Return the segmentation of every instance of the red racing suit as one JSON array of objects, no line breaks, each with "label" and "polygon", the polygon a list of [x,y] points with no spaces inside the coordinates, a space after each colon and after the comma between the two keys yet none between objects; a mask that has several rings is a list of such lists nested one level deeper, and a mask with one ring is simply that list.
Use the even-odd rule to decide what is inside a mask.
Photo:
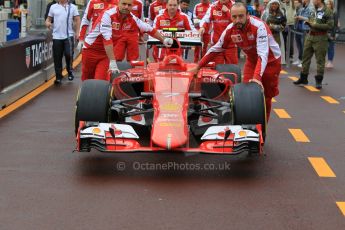
[{"label": "red racing suit", "polygon": [[157,0],[153,2],[152,2],[149,7],[148,16],[149,19],[151,24],[152,25],[157,15],[158,17],[160,10],[166,9],[166,2],[163,1],[165,0]]},{"label": "red racing suit", "polygon": [[[207,29],[207,24],[211,24],[212,28],[211,39],[211,43],[212,45],[217,43],[222,33],[228,25],[232,22],[231,19],[230,9],[234,3],[232,0],[228,0],[230,1],[224,5],[230,10],[226,12],[222,11],[223,4],[219,1],[213,3],[208,9],[205,15],[200,23],[200,27]],[[217,64],[238,64],[238,56],[236,44],[232,44],[227,50],[220,55],[216,57],[217,58],[213,61]]]},{"label": "red racing suit", "polygon": [[[155,18],[153,25],[154,29],[161,30],[165,28],[183,28],[186,30],[195,30],[194,26],[191,21],[189,17],[184,13],[183,13],[179,10],[177,10],[176,15],[172,18],[171,19],[169,15],[167,9],[164,10],[164,11]],[[160,60],[159,61],[163,60],[165,52],[164,48],[161,49],[161,53],[157,47],[153,47],[153,56],[155,60],[156,61]]]},{"label": "red racing suit", "polygon": [[[201,20],[205,15],[207,11],[211,4],[209,3],[199,3],[195,5],[193,13],[193,18]],[[202,53],[201,56],[203,56],[206,54],[208,45],[211,37],[209,31],[208,24],[203,25],[208,28],[204,30],[206,31],[205,32],[202,37],[203,45]],[[199,61],[200,55],[200,47],[195,47],[194,57],[194,61],[195,63]],[[201,26],[196,26],[196,29],[199,29],[200,27]]]},{"label": "red racing suit", "polygon": [[266,104],[267,119],[269,118],[271,107],[271,99],[279,94],[279,90],[278,86],[279,82],[279,76],[281,69],[281,53],[280,48],[274,39],[272,33],[267,25],[262,20],[252,16],[248,16],[247,23],[243,29],[238,29],[231,23],[222,34],[217,44],[210,48],[199,64],[200,66],[204,66],[211,60],[218,55],[219,52],[223,52],[229,47],[235,44],[243,50],[247,57],[244,67],[244,75],[243,82],[249,82],[250,79],[256,79],[262,82],[264,89]]},{"label": "red racing suit", "polygon": [[116,7],[114,7],[106,11],[105,11],[101,19],[100,23],[97,24],[85,39],[84,48],[82,52],[82,80],[91,79],[100,79],[107,80],[107,72],[109,68],[109,60],[105,51],[104,45],[114,45],[114,50],[115,56],[118,51],[116,48],[117,41],[120,40],[124,33],[124,31],[135,31],[148,32],[152,37],[156,32],[157,30],[153,28],[148,24],[143,22],[132,14],[127,15],[123,20],[122,16]]},{"label": "red racing suit", "polygon": [[102,15],[103,11],[107,10],[116,5],[116,1],[114,0],[90,0],[88,3],[83,16],[81,23],[81,27],[79,36],[79,40],[84,41],[85,39],[88,28],[91,28],[93,23],[96,22],[97,18]]}]

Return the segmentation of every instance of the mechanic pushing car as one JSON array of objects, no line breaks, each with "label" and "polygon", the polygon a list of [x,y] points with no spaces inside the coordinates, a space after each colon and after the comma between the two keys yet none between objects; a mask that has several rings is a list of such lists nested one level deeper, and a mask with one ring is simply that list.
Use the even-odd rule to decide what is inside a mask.
[{"label": "mechanic pushing car", "polygon": [[[201,2],[195,5],[193,15],[196,22],[195,25],[196,29],[200,29],[199,23],[205,15],[207,11],[210,6],[211,5],[209,0],[201,0]],[[206,54],[208,45],[210,41],[211,37],[209,33],[209,29],[208,26],[206,24],[207,28],[204,32],[202,36],[203,46],[201,55],[203,56]],[[199,61],[200,55],[200,47],[195,47],[194,57],[194,61],[195,63]]]},{"label": "mechanic pushing car", "polygon": [[118,0],[90,0],[88,3],[86,8],[81,22],[81,26],[79,36],[78,50],[82,51],[81,50],[83,46],[87,31],[89,27],[92,27],[93,23],[95,23],[96,22],[98,17],[106,10],[107,10],[116,5],[117,1]]},{"label": "mechanic pushing car", "polygon": [[130,13],[132,6],[134,0],[120,0],[118,7],[113,7],[105,12],[93,28],[85,40],[84,47],[82,53],[82,80],[91,79],[97,79],[110,80],[107,73],[109,69],[113,73],[119,72],[115,58],[117,50],[114,49],[116,43],[125,30],[139,30],[142,32],[148,32],[150,35],[159,40],[167,47],[171,46],[174,41],[170,38],[164,38],[156,29],[152,28],[149,24],[145,23]]},{"label": "mechanic pushing car", "polygon": [[246,7],[243,3],[236,3],[231,7],[231,12],[233,23],[227,26],[227,27],[216,44],[208,50],[207,54],[202,58],[197,67],[190,70],[190,71],[195,72],[212,60],[222,52],[224,52],[228,47],[232,47],[235,43],[239,47],[246,53],[247,57],[244,67],[244,77],[243,82],[254,82],[263,87],[264,91],[266,106],[267,120],[269,119],[271,108],[271,99],[279,94],[278,84],[279,82],[279,76],[281,69],[281,53],[280,48],[274,39],[271,32],[266,24],[261,20],[248,14]]},{"label": "mechanic pushing car", "polygon": [[[188,30],[195,30],[194,26],[189,18],[186,14],[181,12],[178,8],[178,0],[168,0],[167,4],[167,8],[160,13],[155,19],[153,25],[154,28],[159,30],[167,28],[176,28]],[[159,50],[157,47],[154,47],[153,52],[153,56],[155,60],[155,61],[159,61],[163,60],[165,52],[164,49]]]},{"label": "mechanic pushing car", "polygon": [[[208,26],[212,25],[211,44],[213,45],[217,43],[222,33],[225,29],[231,22],[231,14],[230,9],[234,3],[232,0],[219,0],[210,6],[202,20],[200,22],[200,27],[199,32],[202,36],[208,27]],[[226,49],[222,54],[217,56],[216,60],[213,61],[217,64],[238,64],[238,53],[236,45],[234,43],[227,47]]]}]

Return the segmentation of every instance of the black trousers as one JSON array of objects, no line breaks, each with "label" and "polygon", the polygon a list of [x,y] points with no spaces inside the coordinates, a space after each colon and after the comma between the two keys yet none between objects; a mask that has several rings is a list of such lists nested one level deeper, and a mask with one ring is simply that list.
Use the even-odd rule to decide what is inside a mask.
[{"label": "black trousers", "polygon": [[[284,41],[285,52],[286,56],[285,56],[287,60],[287,55],[289,55],[291,61],[293,59],[294,53],[294,39],[295,35],[294,37],[291,31],[290,47],[290,51],[288,53],[287,48],[288,32],[288,30],[287,29],[282,32]],[[290,25],[288,26],[290,30],[292,30],[294,26],[292,25]]]},{"label": "black trousers", "polygon": [[74,39],[75,38],[71,37],[70,38],[61,40],[59,39],[53,39],[53,51],[54,65],[55,69],[56,79],[62,79],[62,62],[63,56],[65,56],[66,66],[66,67],[68,74],[72,74],[72,64],[74,52]]}]

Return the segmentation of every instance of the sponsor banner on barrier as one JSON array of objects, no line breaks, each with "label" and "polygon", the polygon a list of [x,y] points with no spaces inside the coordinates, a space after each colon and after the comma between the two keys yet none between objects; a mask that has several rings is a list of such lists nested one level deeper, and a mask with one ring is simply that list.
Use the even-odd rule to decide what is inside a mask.
[{"label": "sponsor banner on barrier", "polygon": [[29,36],[24,39],[20,39],[6,44],[4,47],[0,48],[0,60],[1,58],[0,67],[1,71],[0,86],[0,91],[9,86],[29,76],[53,63],[53,44],[51,36],[43,34],[41,35],[37,35]]}]

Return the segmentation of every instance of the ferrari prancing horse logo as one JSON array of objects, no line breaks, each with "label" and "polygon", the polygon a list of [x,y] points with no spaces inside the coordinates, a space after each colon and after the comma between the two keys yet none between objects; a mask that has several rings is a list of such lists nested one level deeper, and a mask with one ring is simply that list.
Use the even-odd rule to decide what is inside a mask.
[{"label": "ferrari prancing horse logo", "polygon": [[239,43],[243,41],[243,40],[240,34],[235,34],[237,35],[231,35],[231,38],[234,43]]}]

